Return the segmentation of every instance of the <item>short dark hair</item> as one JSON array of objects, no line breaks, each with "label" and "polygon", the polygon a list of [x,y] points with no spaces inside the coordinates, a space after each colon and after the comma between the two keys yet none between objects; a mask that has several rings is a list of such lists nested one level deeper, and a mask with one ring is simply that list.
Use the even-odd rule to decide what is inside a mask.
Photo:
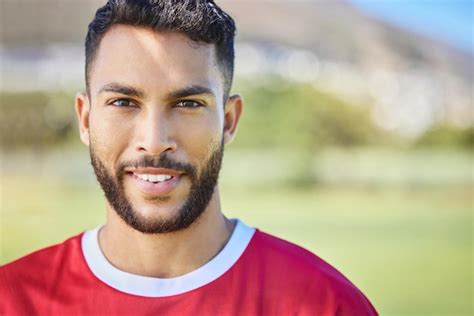
[{"label": "short dark hair", "polygon": [[234,20],[211,0],[109,0],[106,4],[97,10],[94,18],[89,25],[85,43],[85,53],[86,57],[85,72],[86,87],[89,92],[89,76],[93,62],[102,38],[112,25],[127,25],[148,27],[156,31],[175,31],[183,34],[198,43],[214,44],[218,64],[223,75],[224,81],[224,101],[229,95],[232,83],[234,64],[234,38],[236,30]]}]

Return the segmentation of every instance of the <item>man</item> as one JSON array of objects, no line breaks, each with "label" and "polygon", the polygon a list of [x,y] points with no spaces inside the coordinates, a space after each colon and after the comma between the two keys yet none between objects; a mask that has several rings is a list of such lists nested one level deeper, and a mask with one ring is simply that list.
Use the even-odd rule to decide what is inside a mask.
[{"label": "man", "polygon": [[79,123],[81,140],[89,147],[92,165],[106,197],[107,220],[105,225],[71,238],[60,244],[38,251],[0,268],[0,315],[376,315],[375,310],[361,292],[334,268],[304,249],[250,227],[237,219],[231,220],[222,215],[217,183],[224,147],[233,139],[243,106],[239,95],[229,95],[232,82],[234,56],[233,43],[235,29],[233,20],[212,1],[111,0],[99,9],[90,25],[86,39],[86,91],[77,95],[75,107]]}]

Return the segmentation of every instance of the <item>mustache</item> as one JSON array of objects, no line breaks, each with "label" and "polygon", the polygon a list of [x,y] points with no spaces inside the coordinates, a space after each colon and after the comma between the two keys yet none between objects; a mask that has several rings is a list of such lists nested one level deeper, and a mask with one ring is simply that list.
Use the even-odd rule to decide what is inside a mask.
[{"label": "mustache", "polygon": [[192,164],[177,161],[170,158],[165,154],[158,156],[141,156],[138,160],[130,161],[124,161],[118,164],[117,168],[117,175],[121,178],[124,176],[126,168],[164,168],[173,170],[182,173],[186,173],[190,178],[195,179],[196,177],[196,169]]}]

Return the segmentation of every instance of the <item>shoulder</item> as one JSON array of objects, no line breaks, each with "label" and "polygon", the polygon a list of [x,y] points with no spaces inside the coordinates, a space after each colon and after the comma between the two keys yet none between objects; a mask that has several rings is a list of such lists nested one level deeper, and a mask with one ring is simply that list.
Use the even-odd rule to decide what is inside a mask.
[{"label": "shoulder", "polygon": [[[327,308],[332,308],[340,314],[336,315],[376,315],[375,310],[369,301],[364,295],[353,283],[334,267],[316,255],[300,246],[258,230],[257,230],[250,246],[257,261],[262,261],[264,265],[268,265],[269,270],[274,271],[275,275],[283,276],[283,283],[290,288],[293,286],[300,295],[300,305],[303,310],[307,306],[310,311],[314,310],[314,304],[328,304]],[[350,313],[350,311],[361,311],[358,313]],[[319,299],[325,297],[324,303]]]},{"label": "shoulder", "polygon": [[66,264],[67,261],[81,255],[81,233],[68,239],[61,243],[36,251],[2,266],[0,266],[0,278],[1,282],[0,291],[6,291],[13,288],[17,289],[23,286],[32,286],[36,284],[44,284],[48,277],[58,273],[58,269]]},{"label": "shoulder", "polygon": [[80,250],[81,245],[81,239],[82,233],[75,236],[71,237],[64,241],[60,243],[53,245],[47,247],[33,252],[20,258],[15,260],[0,267],[0,269],[11,271],[21,268],[28,267],[30,270],[32,264],[38,265],[49,264],[55,261],[60,260],[63,256],[75,251]]},{"label": "shoulder", "polygon": [[62,291],[61,284],[71,281],[65,280],[67,275],[71,275],[71,271],[75,271],[81,268],[81,238],[82,234],[72,237],[63,242],[34,252],[0,267],[0,297],[4,298],[0,302],[0,315],[30,315],[38,313],[40,307],[49,306],[48,298],[55,297],[58,292]]},{"label": "shoulder", "polygon": [[308,250],[300,246],[285,240],[258,230],[257,230],[250,246],[254,248],[256,254],[264,260],[268,260],[277,265],[299,271],[306,276],[311,275],[326,279],[332,280],[338,283],[345,283],[350,282],[342,274],[324,260]]}]

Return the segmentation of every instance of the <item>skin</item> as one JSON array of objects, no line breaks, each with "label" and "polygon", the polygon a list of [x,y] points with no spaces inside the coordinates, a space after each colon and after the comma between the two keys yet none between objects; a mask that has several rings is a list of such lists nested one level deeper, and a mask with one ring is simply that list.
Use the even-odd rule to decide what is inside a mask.
[{"label": "skin", "polygon": [[[192,164],[199,174],[208,160],[212,149],[221,143],[228,144],[234,138],[243,106],[240,96],[234,95],[223,101],[223,78],[217,63],[213,46],[194,43],[182,34],[174,32],[156,32],[150,29],[121,25],[113,27],[104,35],[89,75],[89,93],[77,93],[75,104],[82,142],[92,148],[110,174],[114,174],[118,164],[125,161],[135,161],[144,155],[158,157],[164,153],[176,161]],[[175,277],[194,270],[209,261],[224,247],[234,228],[232,223],[222,214],[218,187],[216,186],[210,202],[200,217],[187,228],[169,233],[148,234],[135,230],[122,220],[107,201],[106,208],[106,224],[99,232],[99,243],[102,251],[111,264],[124,271],[139,275],[157,277]],[[191,180],[184,174],[175,188],[164,197],[151,196],[140,191],[132,177],[126,177],[123,182],[125,194],[132,205],[144,218],[165,220],[173,217],[189,195]],[[205,87],[210,92],[177,96],[172,94],[191,86]],[[132,95],[124,90],[115,92],[117,84],[140,91],[141,95]],[[181,101],[195,101],[203,106],[193,107],[197,103]],[[125,99],[131,102],[117,100]]]}]

